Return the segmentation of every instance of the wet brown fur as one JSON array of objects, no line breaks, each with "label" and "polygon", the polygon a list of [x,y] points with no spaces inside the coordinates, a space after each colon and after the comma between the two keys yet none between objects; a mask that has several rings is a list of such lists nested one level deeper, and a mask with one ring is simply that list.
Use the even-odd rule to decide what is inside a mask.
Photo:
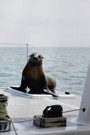
[{"label": "wet brown fur", "polygon": [[[30,92],[33,93],[43,93],[43,89],[47,89],[47,88],[51,90],[53,93],[54,91],[55,86],[56,88],[56,81],[51,77],[47,75],[43,72],[42,61],[43,57],[39,54],[34,53],[30,55],[30,58],[29,58],[27,63],[22,73],[22,77],[21,86],[19,88],[15,87],[11,87],[11,88],[19,90],[25,92],[25,89],[26,87],[30,88]],[[35,86],[36,84],[36,88]]]}]

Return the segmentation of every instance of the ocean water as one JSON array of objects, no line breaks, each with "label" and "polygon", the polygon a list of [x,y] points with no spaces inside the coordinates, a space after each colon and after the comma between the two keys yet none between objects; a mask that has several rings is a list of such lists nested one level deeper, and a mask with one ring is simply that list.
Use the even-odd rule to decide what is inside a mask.
[{"label": "ocean water", "polygon": [[[56,80],[57,84],[56,88],[57,90],[70,92],[75,94],[82,95],[83,90],[88,69],[88,67],[90,60],[90,48],[64,48],[35,48],[29,47],[28,55],[29,53],[29,55],[34,52],[37,52],[43,55],[44,59],[43,60],[43,68],[44,72],[49,74],[53,76]],[[19,86],[21,82],[21,79],[22,71],[25,65],[27,60],[26,51],[26,47],[0,47],[0,87],[4,87],[15,86],[15,85]]]}]

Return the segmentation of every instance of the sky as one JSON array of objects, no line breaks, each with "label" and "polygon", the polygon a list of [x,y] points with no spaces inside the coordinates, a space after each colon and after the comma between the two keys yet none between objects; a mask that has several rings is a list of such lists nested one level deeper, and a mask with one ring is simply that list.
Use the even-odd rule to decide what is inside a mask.
[{"label": "sky", "polygon": [[0,0],[0,43],[10,43],[23,44],[27,44],[27,43],[35,47],[90,47],[90,0]]}]

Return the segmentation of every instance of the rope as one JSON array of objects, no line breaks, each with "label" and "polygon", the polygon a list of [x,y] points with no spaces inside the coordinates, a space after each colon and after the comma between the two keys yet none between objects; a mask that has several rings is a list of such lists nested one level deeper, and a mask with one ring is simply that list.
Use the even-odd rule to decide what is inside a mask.
[{"label": "rope", "polygon": [[70,112],[82,110],[84,112],[85,112],[85,108],[83,108],[79,109],[71,110],[63,112],[64,113],[69,113]]},{"label": "rope", "polygon": [[0,119],[3,119],[7,121],[8,120],[6,107],[7,105],[6,101],[4,104],[3,100],[1,103],[0,101]]},{"label": "rope", "polygon": [[32,121],[37,119],[41,117],[40,115],[39,117],[28,120],[20,121],[13,122],[11,118],[7,113],[6,106],[9,104],[4,100],[6,99],[0,99],[0,119],[7,121],[10,121],[12,124],[13,130],[14,128],[15,135],[18,135],[16,129],[14,125],[14,123],[22,123]]},{"label": "rope", "polygon": [[[10,121],[12,124],[13,130],[14,128],[15,135],[18,135],[16,129],[14,125],[14,123],[21,123],[33,121],[43,116],[44,115],[41,115],[38,117],[28,120],[21,121],[17,121],[13,122],[11,118],[7,113],[6,106],[8,105],[6,101],[4,100],[6,99],[0,99],[0,119],[2,119],[6,121]],[[80,109],[71,110],[67,111],[66,111],[62,113],[67,113],[75,111],[82,110],[84,113],[85,109],[86,108],[82,108]]]},{"label": "rope", "polygon": [[15,43],[0,43],[0,44],[5,45],[22,45],[31,46],[31,47],[39,50],[49,55],[51,57],[52,55],[54,59],[55,58],[61,59],[58,57],[56,57],[51,54],[50,54],[46,52],[41,49],[40,49],[37,47],[35,47],[29,44],[25,44]]},{"label": "rope", "polygon": [[15,134],[16,135],[18,135],[15,127],[13,122],[11,118],[9,116],[10,120],[10,123],[11,121]]},{"label": "rope", "polygon": [[53,55],[50,53],[50,54],[43,50],[37,47],[32,46],[33,45],[28,44],[28,46],[31,46],[31,47],[36,49],[40,51],[45,53],[46,54],[51,57],[51,56],[55,59],[59,59],[60,61],[60,57],[57,57]]},{"label": "rope", "polygon": [[12,122],[15,123],[21,123],[33,121],[38,119],[39,118],[40,118],[44,115],[38,115],[40,116],[29,120],[18,121]]},{"label": "rope", "polygon": [[0,119],[7,121],[10,121],[12,124],[15,134],[16,135],[17,135],[17,133],[14,125],[12,120],[8,114],[7,113],[6,107],[8,104],[9,103],[5,102],[4,103],[5,99],[0,99]]},{"label": "rope", "polygon": [[24,44],[12,43],[0,43],[0,44],[5,45],[26,45],[28,44]]},{"label": "rope", "polygon": [[[44,115],[40,115],[40,116],[29,120],[19,121],[12,122],[15,123],[20,123],[29,122],[37,119],[43,116]],[[84,113],[85,109],[86,108],[82,108],[80,109],[76,109],[67,111],[61,112],[64,113],[69,113],[70,112],[82,110]]]}]

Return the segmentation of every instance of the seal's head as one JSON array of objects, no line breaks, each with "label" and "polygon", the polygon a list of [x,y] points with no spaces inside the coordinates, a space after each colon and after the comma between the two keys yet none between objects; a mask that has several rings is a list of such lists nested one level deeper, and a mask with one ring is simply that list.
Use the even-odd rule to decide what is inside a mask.
[{"label": "seal's head", "polygon": [[37,66],[42,64],[42,57],[43,59],[42,55],[41,55],[37,53],[31,53],[33,54],[29,55],[29,59],[28,63],[32,66]]}]

